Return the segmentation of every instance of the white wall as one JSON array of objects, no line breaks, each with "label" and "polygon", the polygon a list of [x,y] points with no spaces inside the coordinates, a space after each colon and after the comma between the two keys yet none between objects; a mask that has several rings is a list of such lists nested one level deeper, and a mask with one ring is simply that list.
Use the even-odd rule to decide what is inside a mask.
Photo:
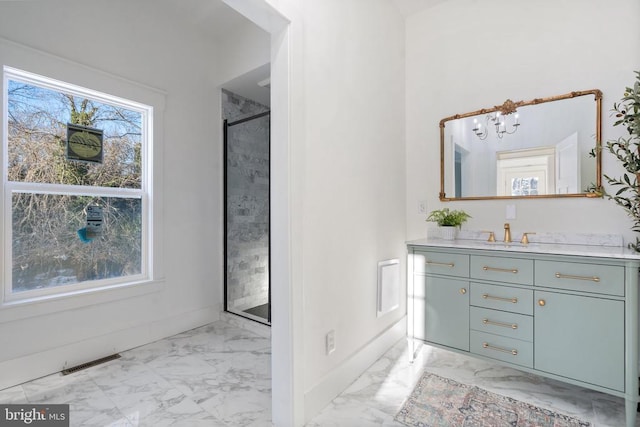
[{"label": "white wall", "polygon": [[[404,335],[405,304],[392,313],[376,319],[377,262],[389,258],[399,258],[405,269],[404,154],[404,40],[403,20],[388,0],[307,2],[296,0],[267,0],[268,4],[290,19],[290,24],[282,43],[287,45],[289,78],[286,82],[290,101],[290,139],[288,147],[288,185],[274,190],[288,194],[290,269],[291,288],[284,290],[280,301],[289,300],[289,326],[290,346],[279,357],[291,357],[291,425],[300,425],[345,388],[371,363],[391,345]],[[337,348],[330,356],[325,354],[325,334],[335,329]],[[279,311],[277,298],[274,302],[273,336],[275,358]],[[281,114],[272,103],[273,118]],[[228,2],[243,8],[242,0]],[[272,95],[278,93],[277,84],[272,84]],[[280,379],[274,375],[274,391]],[[302,405],[298,399],[302,393],[305,397]],[[282,284],[272,283],[275,290]]]},{"label": "white wall", "polygon": [[[609,110],[635,78],[633,71],[640,68],[640,30],[635,21],[640,14],[640,3],[635,0],[609,2],[573,0],[559,1],[514,2],[507,0],[450,0],[408,17],[406,21],[407,71],[407,234],[409,239],[424,237],[428,228],[423,215],[418,214],[418,200],[427,200],[429,210],[445,207],[467,210],[473,217],[466,226],[469,230],[492,229],[500,233],[505,217],[505,204],[516,204],[518,219],[510,221],[514,230],[529,230],[541,232],[590,232],[623,234],[626,240],[635,241],[635,233],[630,232],[631,223],[622,209],[606,199],[564,199],[503,201],[439,202],[439,121],[444,117],[501,104],[508,98],[516,101],[563,94],[571,91],[597,88],[603,90],[603,141],[623,135],[623,129],[613,128]],[[604,154],[603,173],[616,176],[621,170],[612,156]]]},{"label": "white wall", "polygon": [[[159,136],[164,142],[164,165],[163,184],[155,193],[165,201],[159,212],[164,218],[164,228],[159,235],[164,241],[164,282],[152,293],[101,303],[101,297],[71,298],[57,307],[69,310],[54,312],[44,304],[2,310],[3,319],[24,317],[24,319],[0,322],[0,334],[4,344],[0,349],[0,389],[12,382],[31,378],[117,351],[129,348],[216,320],[221,308],[221,220],[220,216],[221,186],[217,185],[221,175],[220,113],[217,93],[210,83],[215,53],[211,47],[179,20],[144,1],[133,2],[117,0],[106,2],[64,1],[50,2],[0,2],[0,36],[102,71],[87,70],[86,76],[99,75],[105,72],[165,91],[166,108],[159,116]],[[44,57],[38,67],[47,68],[50,60]],[[95,305],[79,308],[83,301]],[[8,58],[0,58],[3,65]]]},{"label": "white wall", "polygon": [[[402,22],[398,13],[385,1],[362,2],[333,0],[326,2],[307,2],[305,9],[304,81],[306,131],[304,161],[305,202],[301,213],[305,222],[303,249],[304,257],[306,384],[310,388],[339,363],[350,356],[401,316],[401,310],[383,319],[376,319],[376,277],[378,260],[400,257],[404,266],[403,188],[404,184],[403,103],[404,99]],[[331,328],[336,330],[337,351],[328,358],[325,354],[325,335]]]},{"label": "white wall", "polygon": [[[304,346],[302,357],[305,399],[305,418],[309,418],[360,373],[368,361],[353,362],[364,354],[376,353],[368,346],[399,322],[403,325],[404,307],[381,318],[376,317],[377,262],[384,259],[399,258],[405,267],[404,224],[404,44],[403,21],[396,9],[385,0],[363,2],[331,0],[320,2],[281,1],[276,3],[292,16],[291,91],[294,102],[292,108],[291,181],[294,186],[292,216],[296,218],[293,252],[300,261],[295,266],[293,287],[302,287],[302,311]],[[325,354],[325,335],[330,329],[336,332],[336,351],[330,355]]]}]

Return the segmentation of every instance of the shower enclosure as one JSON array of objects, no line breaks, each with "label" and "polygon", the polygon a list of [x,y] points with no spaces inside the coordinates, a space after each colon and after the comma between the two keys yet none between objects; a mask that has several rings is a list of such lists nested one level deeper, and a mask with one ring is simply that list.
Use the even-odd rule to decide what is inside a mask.
[{"label": "shower enclosure", "polygon": [[225,288],[225,297],[224,310],[269,325],[271,320],[270,288],[270,111],[264,111],[257,114],[233,120],[224,119],[224,194]]}]

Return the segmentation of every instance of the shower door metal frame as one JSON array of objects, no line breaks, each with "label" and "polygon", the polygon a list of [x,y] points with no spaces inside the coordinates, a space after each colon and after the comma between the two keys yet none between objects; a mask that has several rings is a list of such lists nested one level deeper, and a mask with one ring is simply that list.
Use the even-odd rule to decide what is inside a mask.
[{"label": "shower door metal frame", "polygon": [[[223,250],[224,266],[224,311],[262,324],[271,325],[271,153],[270,110],[244,118],[230,122],[226,118],[223,122],[223,195],[224,202],[223,213],[223,232],[224,246]],[[228,131],[229,127],[244,123],[253,120],[261,118],[269,115],[268,128],[268,144],[269,162],[268,171],[269,175],[268,192],[268,201],[269,207],[267,211],[269,249],[268,250],[268,312],[266,321],[256,320],[260,316],[249,317],[237,312],[229,311],[227,299],[228,289],[227,277],[228,269],[227,246],[228,232],[227,228],[228,220],[227,212],[228,208],[228,172],[227,168],[228,150]]]}]

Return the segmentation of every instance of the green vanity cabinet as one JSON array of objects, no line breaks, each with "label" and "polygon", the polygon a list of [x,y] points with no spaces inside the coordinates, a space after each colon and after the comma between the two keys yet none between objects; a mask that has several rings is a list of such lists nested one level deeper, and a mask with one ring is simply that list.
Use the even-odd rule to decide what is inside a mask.
[{"label": "green vanity cabinet", "polygon": [[469,351],[469,281],[433,276],[428,276],[426,283],[426,291],[425,340],[431,342],[461,350]]},{"label": "green vanity cabinet", "polygon": [[534,367],[538,370],[585,382],[618,391],[624,392],[624,301],[543,291],[535,291],[536,300],[534,322],[535,360]]},{"label": "green vanity cabinet", "polygon": [[578,245],[489,245],[480,241],[446,241],[425,239],[408,243],[410,273],[408,277],[408,332],[412,355],[417,341],[487,360],[503,363],[518,369],[625,398],[627,427],[635,426],[638,397],[638,279],[640,255],[625,248]]},{"label": "green vanity cabinet", "polygon": [[465,351],[469,351],[469,256],[459,254],[435,251],[422,252],[417,250],[412,258],[413,272],[412,300],[410,309],[413,309],[415,314],[412,318],[413,336],[421,340]]},{"label": "green vanity cabinet", "polygon": [[621,262],[612,260],[606,263],[601,259],[593,259],[587,263],[584,259],[565,258],[561,260],[540,259],[535,261],[535,312],[534,316],[535,342],[535,369],[622,392],[625,390],[624,372],[625,352],[625,267]]}]

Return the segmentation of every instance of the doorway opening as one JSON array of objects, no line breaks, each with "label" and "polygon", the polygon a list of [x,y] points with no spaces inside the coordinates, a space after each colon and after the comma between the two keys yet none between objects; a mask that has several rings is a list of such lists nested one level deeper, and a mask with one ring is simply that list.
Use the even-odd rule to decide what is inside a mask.
[{"label": "doorway opening", "polygon": [[225,311],[268,325],[271,323],[270,257],[270,107],[223,88],[222,92],[224,143],[224,261],[225,267],[224,294],[224,307]]}]

